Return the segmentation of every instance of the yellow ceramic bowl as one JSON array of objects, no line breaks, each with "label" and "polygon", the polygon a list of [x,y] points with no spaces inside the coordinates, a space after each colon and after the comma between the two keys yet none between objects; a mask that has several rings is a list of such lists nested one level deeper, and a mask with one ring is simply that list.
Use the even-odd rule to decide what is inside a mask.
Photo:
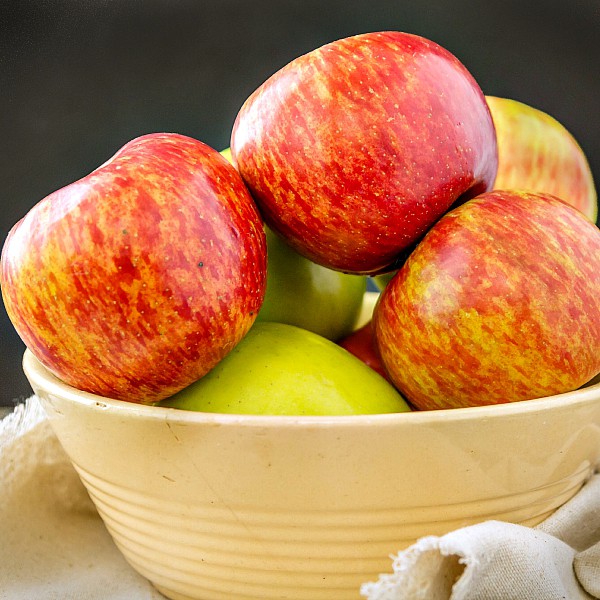
[{"label": "yellow ceramic bowl", "polygon": [[320,417],[275,417],[208,414],[137,405],[103,398],[71,388],[52,376],[28,351],[23,359],[25,372],[44,405],[58,437],[78,471],[110,533],[130,564],[171,599],[238,600],[281,598],[315,600],[359,598],[359,585],[391,569],[389,556],[426,534],[439,534],[490,518],[531,525],[538,523],[575,494],[600,461],[600,382],[578,391],[544,399],[486,407],[370,416]]}]

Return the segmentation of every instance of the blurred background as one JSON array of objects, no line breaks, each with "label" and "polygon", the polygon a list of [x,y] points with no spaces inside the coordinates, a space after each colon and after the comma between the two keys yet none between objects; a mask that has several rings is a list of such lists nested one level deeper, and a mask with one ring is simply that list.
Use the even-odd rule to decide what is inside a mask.
[{"label": "blurred background", "polygon": [[[194,0],[5,0],[0,3],[0,233],[2,244],[10,228],[38,201],[55,190],[91,172],[130,139],[147,132],[168,131],[191,135],[220,150],[229,145],[229,136],[237,111],[247,96],[271,74],[297,56],[330,41],[358,33],[390,29],[419,34],[432,39],[454,53],[473,74],[486,94],[515,98],[551,114],[570,130],[588,155],[598,188],[600,181],[600,89],[599,0],[567,0],[483,2],[479,0]],[[0,405],[12,406],[32,393],[20,367],[24,346],[12,328],[2,304],[0,311]]]}]

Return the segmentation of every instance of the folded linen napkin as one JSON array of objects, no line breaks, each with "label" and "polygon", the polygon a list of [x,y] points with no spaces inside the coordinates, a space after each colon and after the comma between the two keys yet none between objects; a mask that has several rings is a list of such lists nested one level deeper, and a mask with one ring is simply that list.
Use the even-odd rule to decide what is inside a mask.
[{"label": "folded linen napkin", "polygon": [[[76,473],[53,433],[37,398],[33,396],[0,422],[0,600],[165,600],[148,582],[131,569],[112,542]],[[535,529],[492,521],[455,531],[442,537],[426,537],[398,555],[393,562],[393,573],[381,575],[378,581],[364,584],[360,592],[370,600],[543,600],[600,598],[600,475],[595,475],[573,499]]]}]

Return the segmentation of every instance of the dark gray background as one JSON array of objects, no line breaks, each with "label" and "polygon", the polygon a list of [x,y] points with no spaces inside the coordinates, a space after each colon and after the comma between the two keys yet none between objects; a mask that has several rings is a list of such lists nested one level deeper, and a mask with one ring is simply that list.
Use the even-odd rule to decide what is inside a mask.
[{"label": "dark gray background", "polygon": [[[596,0],[549,0],[545,2],[453,0],[279,0],[201,0],[191,1],[163,0],[17,0],[0,2],[0,234],[2,243],[9,229],[32,205],[51,192],[87,174],[133,137],[155,131],[171,131],[191,135],[218,149],[229,146],[229,135],[236,113],[246,97],[272,73],[298,55],[337,38],[369,31],[392,29],[421,34],[448,48],[470,69],[485,93],[519,99],[553,115],[573,133],[588,155],[597,183],[600,179],[600,76],[600,48],[596,39],[600,30],[600,2]],[[24,349],[2,307],[0,311],[0,405],[10,405],[32,393],[19,364]]]}]

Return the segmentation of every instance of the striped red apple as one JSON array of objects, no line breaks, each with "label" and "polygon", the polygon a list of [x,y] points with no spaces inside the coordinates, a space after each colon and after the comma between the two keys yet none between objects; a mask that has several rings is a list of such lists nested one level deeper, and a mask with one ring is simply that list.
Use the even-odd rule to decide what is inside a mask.
[{"label": "striped red apple", "polygon": [[195,139],[175,134],[150,134],[129,142],[108,161],[87,176],[49,195],[32,209],[11,231],[2,249],[2,292],[7,312],[23,341],[39,360],[59,378],[78,389],[132,402],[151,403],[173,394],[208,372],[237,344],[253,324],[264,297],[266,277],[266,245],[262,222],[254,203],[236,170],[216,151]]},{"label": "striped red apple", "polygon": [[494,189],[518,189],[552,194],[571,204],[593,221],[597,218],[598,205],[597,194],[591,170],[585,153],[572,134],[557,120],[543,111],[518,101],[500,97],[486,96],[486,100],[490,108],[497,134],[498,154],[498,171],[494,185]]},{"label": "striped red apple", "polygon": [[421,409],[454,408],[539,398],[576,389],[600,373],[600,230],[575,208],[550,195],[511,191],[494,191],[482,195],[447,213],[428,233],[385,289],[374,311],[374,323],[378,347],[387,372],[396,386],[413,405]]},{"label": "striped red apple", "polygon": [[283,236],[299,252],[315,262],[340,271],[368,274],[388,269],[453,205],[491,188],[497,172],[497,151],[493,122],[482,91],[462,63],[448,51],[425,38],[400,32],[378,32],[354,36],[333,42],[297,58],[269,78],[246,101],[237,116],[231,138],[233,160],[259,206],[268,225]]}]

